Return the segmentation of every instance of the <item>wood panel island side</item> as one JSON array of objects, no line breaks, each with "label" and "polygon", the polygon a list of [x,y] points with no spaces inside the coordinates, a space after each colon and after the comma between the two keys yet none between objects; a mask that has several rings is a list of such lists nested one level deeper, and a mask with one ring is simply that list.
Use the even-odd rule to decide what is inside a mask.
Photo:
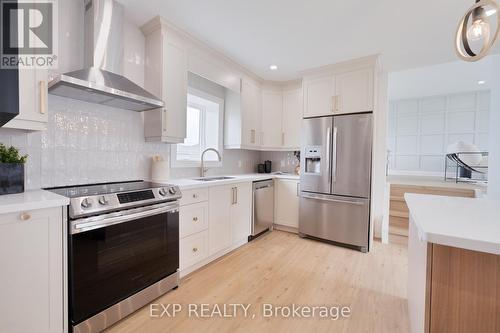
[{"label": "wood panel island side", "polygon": [[410,211],[410,220],[408,250],[408,301],[411,329],[412,333],[470,332],[493,333],[500,333],[500,209],[500,201],[484,199],[458,198],[428,195],[406,194],[405,198]]}]

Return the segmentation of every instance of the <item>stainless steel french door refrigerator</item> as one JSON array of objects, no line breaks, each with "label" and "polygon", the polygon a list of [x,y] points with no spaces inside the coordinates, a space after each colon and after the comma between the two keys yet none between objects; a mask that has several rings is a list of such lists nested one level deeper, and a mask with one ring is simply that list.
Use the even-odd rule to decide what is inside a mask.
[{"label": "stainless steel french door refrigerator", "polygon": [[363,113],[303,119],[301,159],[301,164],[299,232],[302,236],[309,236],[356,248],[367,253],[369,242],[372,147],[372,113]]}]

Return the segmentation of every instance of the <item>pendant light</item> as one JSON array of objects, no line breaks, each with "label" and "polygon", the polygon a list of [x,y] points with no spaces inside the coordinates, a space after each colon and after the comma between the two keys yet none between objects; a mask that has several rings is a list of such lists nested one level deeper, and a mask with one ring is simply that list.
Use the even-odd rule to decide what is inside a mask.
[{"label": "pendant light", "polygon": [[[471,62],[479,60],[486,56],[494,44],[500,32],[500,8],[494,0],[476,0],[476,2],[465,14],[459,24],[457,30],[455,46],[458,57],[463,60]],[[496,15],[496,28],[492,34],[491,23],[489,17]],[[472,45],[480,42],[482,39],[482,44],[479,52],[474,51]]]}]

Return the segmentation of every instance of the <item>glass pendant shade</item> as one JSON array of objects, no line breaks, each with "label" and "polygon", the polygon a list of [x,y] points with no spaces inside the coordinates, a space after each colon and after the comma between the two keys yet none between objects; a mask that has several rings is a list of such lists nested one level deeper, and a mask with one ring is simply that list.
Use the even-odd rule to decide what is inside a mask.
[{"label": "glass pendant shade", "polygon": [[[459,24],[456,35],[455,47],[457,55],[463,60],[468,61],[478,61],[488,54],[495,42],[499,34],[500,13],[500,9],[497,3],[493,0],[478,0],[465,14]],[[496,26],[493,30],[489,17],[494,15]]]}]

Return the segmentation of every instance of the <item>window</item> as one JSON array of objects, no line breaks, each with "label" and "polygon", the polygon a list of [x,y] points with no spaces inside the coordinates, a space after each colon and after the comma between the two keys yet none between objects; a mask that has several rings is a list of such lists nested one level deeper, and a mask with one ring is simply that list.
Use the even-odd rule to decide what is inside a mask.
[{"label": "window", "polygon": [[[200,165],[202,152],[208,148],[212,148],[217,149],[222,155],[223,141],[222,129],[223,125],[223,115],[224,101],[221,99],[198,90],[190,88],[188,91],[187,104],[186,131],[186,138],[183,143],[172,146],[171,159],[173,167],[184,167],[188,166],[196,167]],[[211,166],[220,166],[223,164],[218,161],[217,155],[213,152],[208,152],[205,156],[206,165]]]}]

